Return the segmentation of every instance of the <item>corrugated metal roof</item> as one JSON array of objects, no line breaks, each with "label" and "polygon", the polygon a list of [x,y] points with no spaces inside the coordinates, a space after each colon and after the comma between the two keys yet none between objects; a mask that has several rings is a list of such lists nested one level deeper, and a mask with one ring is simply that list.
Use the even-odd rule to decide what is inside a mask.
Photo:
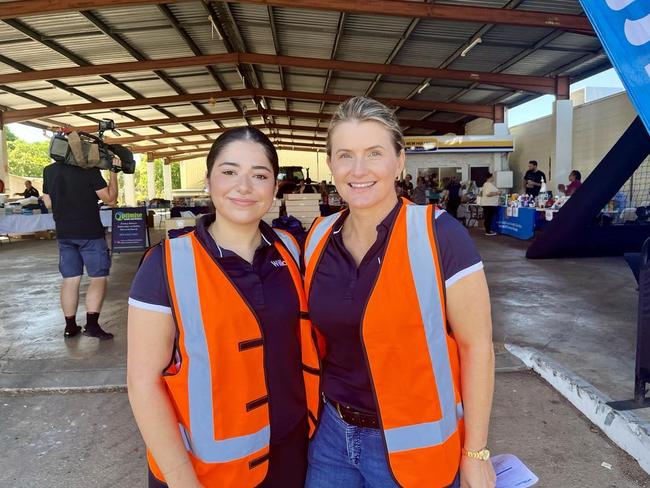
[{"label": "corrugated metal roof", "polygon": [[474,48],[464,57],[458,57],[448,68],[459,70],[465,70],[483,72],[491,72],[504,62],[508,61],[521,52],[521,49],[515,48],[507,48],[503,47],[496,50],[490,47],[479,44]]},{"label": "corrugated metal roof", "polygon": [[[13,45],[5,55],[9,57],[13,60],[34,69],[42,70],[47,69],[57,69],[78,66],[65,57],[55,52],[43,45],[34,41]],[[4,54],[4,48],[0,53]]]},{"label": "corrugated metal roof", "polygon": [[567,32],[561,35],[545,46],[548,48],[569,49],[581,49],[589,51],[597,51],[602,47],[600,42],[597,37]]},{"label": "corrugated metal roof", "polygon": [[103,34],[99,33],[80,38],[61,39],[56,42],[63,47],[78,56],[80,56],[91,64],[98,64],[113,63],[135,61],[135,58],[126,52],[114,41]]},{"label": "corrugated metal roof", "polygon": [[161,59],[173,57],[193,56],[194,54],[174,29],[170,28],[165,28],[158,30],[151,30],[139,32],[130,32],[122,35],[125,40],[135,48],[145,53],[149,59]]},{"label": "corrugated metal roof", "polygon": [[[483,25],[478,23],[456,22],[366,14],[346,14],[335,57],[339,60],[384,63],[390,58],[394,64],[428,67],[448,66],[452,69],[486,72],[498,70],[522,52],[534,51],[504,72],[513,74],[544,75],[560,68],[566,74],[579,77],[586,72],[603,68],[608,62],[596,37],[567,32],[555,36],[552,29],[493,24],[482,36],[483,41],[466,56],[454,60],[452,56],[464,48]],[[235,25],[225,25],[230,21],[224,6],[215,2],[214,7],[226,32],[238,31],[249,52],[276,55],[269,10],[273,11],[279,54],[328,60],[332,55],[341,12],[280,7],[235,2],[227,4]],[[496,87],[460,81],[435,80],[420,94],[413,94],[424,78],[333,71],[327,92],[352,96],[366,93],[376,79],[371,95],[384,98],[405,98],[411,95],[414,100],[445,101],[453,100],[460,103],[490,104],[502,97],[511,104],[531,95]],[[115,34],[120,36],[147,59],[195,56],[193,52],[157,4],[100,9],[92,12]],[[42,36],[94,64],[132,61],[134,57],[77,11],[33,16],[19,19]],[[74,63],[40,43],[29,39],[6,23],[0,22],[0,54],[36,70],[75,67]],[[197,0],[165,5],[203,54],[224,54],[227,48],[213,29],[203,4]],[[187,93],[217,91],[217,83],[203,66],[164,70],[174,83]],[[327,69],[289,68],[283,68],[287,90],[321,93],[325,88]],[[175,94],[174,90],[151,71],[114,74],[131,89],[149,97]],[[131,98],[127,93],[97,76],[63,79],[65,83],[101,100],[115,100]],[[16,88],[56,103],[87,103],[84,99],[53,87],[44,81],[11,84]],[[578,0],[525,0],[516,8],[570,14],[582,14]],[[282,89],[279,66],[265,65],[255,67],[261,88]],[[214,65],[215,70],[228,89],[243,89],[242,80],[233,65]],[[323,104],[326,112],[332,112],[338,104],[289,100],[290,110],[316,113]],[[38,107],[35,103],[22,97],[3,93],[0,88],[0,104],[16,109]],[[501,8],[508,0],[442,0],[437,3]],[[178,116],[198,114],[200,110],[187,103],[170,105],[168,110]],[[128,113],[150,119],[165,117],[157,110],[143,107],[125,109]],[[215,105],[202,104],[209,112],[233,112],[232,102],[220,100]],[[69,115],[50,118],[69,124],[88,125],[86,119]],[[429,120],[457,121],[465,116],[437,112]],[[418,118],[430,113],[425,111],[399,110],[400,118]],[[108,110],[93,112],[97,116],[109,116],[119,122],[131,121]],[[266,97],[270,107],[277,110],[285,110],[284,100]],[[534,45],[551,33],[554,39],[533,51]],[[0,74],[16,72],[14,68],[0,62]],[[209,121],[192,124],[196,128],[214,128],[215,124]],[[316,120],[292,120],[297,125],[313,126]],[[224,121],[225,126],[240,126],[243,120]],[[256,108],[249,98],[240,103],[251,110]],[[186,131],[186,127],[177,124],[164,129]],[[152,133],[151,129],[135,128],[132,133]],[[287,123],[286,117],[273,117],[277,123]],[[261,123],[260,117],[254,117],[250,122]],[[325,114],[322,127],[330,116]],[[469,92],[458,96],[467,87]]]},{"label": "corrugated metal roof", "polygon": [[219,89],[215,81],[207,71],[203,73],[192,76],[187,76],[180,78],[174,78],[174,82],[187,92],[190,93],[197,93],[206,92]]},{"label": "corrugated metal roof", "polygon": [[458,41],[447,40],[435,41],[429,38],[411,38],[406,41],[393,61],[393,64],[418,66],[425,67],[438,67],[460,47]]},{"label": "corrugated metal roof", "polygon": [[147,28],[165,26],[169,24],[167,20],[156,5],[144,5],[140,6],[119,7],[96,10],[92,11],[96,16],[111,27],[119,28],[125,30],[143,30]]},{"label": "corrugated metal roof", "polygon": [[547,12],[569,14],[574,14],[579,15],[584,13],[580,5],[579,1],[573,0],[524,0],[518,8],[522,10],[533,10]]},{"label": "corrugated metal roof", "polygon": [[495,25],[489,31],[481,37],[484,46],[491,45],[495,46],[512,45],[523,49],[532,45],[554,31],[553,29],[507,25]]},{"label": "corrugated metal roof", "polygon": [[17,19],[28,27],[36,31],[47,38],[69,34],[73,34],[77,35],[83,33],[93,34],[98,32],[98,29],[90,23],[78,12],[65,12],[61,13],[27,17]]},{"label": "corrugated metal roof", "polygon": [[461,41],[465,41],[472,37],[483,25],[482,24],[467,22],[448,22],[440,20],[430,19],[424,19],[419,21],[412,35],[413,39],[422,38],[428,38],[434,40],[444,39],[448,41],[454,40]]},{"label": "corrugated metal roof", "polygon": [[543,75],[580,57],[580,54],[572,53],[565,53],[554,51],[546,51],[540,50],[532,53],[525,58],[503,72],[511,74]]}]

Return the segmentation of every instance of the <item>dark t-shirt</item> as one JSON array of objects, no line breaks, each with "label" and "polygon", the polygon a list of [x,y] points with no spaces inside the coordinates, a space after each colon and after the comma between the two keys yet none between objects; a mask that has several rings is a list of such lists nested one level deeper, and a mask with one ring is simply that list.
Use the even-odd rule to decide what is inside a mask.
[{"label": "dark t-shirt", "polygon": [[[533,181],[537,183],[542,183],[542,178],[547,181],[545,174],[541,171],[537,170],[537,171],[528,170],[524,177],[524,181],[529,180]],[[531,188],[526,188],[526,194],[528,194],[536,197],[540,192],[541,186],[534,186]]]},{"label": "dark t-shirt", "polygon": [[95,239],[104,237],[105,233],[100,217],[98,202],[96,191],[108,187],[98,168],[84,169],[79,167],[61,163],[53,163],[46,167],[43,172],[44,181],[43,192],[50,196],[58,239]]},{"label": "dark t-shirt", "polygon": [[27,189],[23,192],[21,194],[24,198],[33,197],[39,197],[39,193],[37,189],[33,187]]},{"label": "dark t-shirt", "polygon": [[[388,244],[388,236],[402,204],[401,200],[377,228],[377,239],[358,266],[345,246],[340,231],[347,213],[336,222],[314,275],[309,298],[309,308],[312,321],[325,337],[327,354],[323,362],[322,390],[327,397],[360,410],[371,412],[376,411],[369,373],[360,337],[360,327],[366,304],[369,298]],[[483,268],[481,259],[472,240],[467,231],[459,222],[446,212],[437,210],[435,224],[442,265],[442,274],[447,289],[463,278]]]},{"label": "dark t-shirt", "polygon": [[451,182],[446,188],[449,193],[448,194],[448,200],[451,202],[460,202],[460,193],[461,187],[460,183],[456,182]]}]

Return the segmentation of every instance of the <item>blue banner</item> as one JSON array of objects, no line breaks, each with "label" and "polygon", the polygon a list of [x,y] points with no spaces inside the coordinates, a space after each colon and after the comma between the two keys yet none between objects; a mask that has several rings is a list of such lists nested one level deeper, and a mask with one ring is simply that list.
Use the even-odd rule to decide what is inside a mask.
[{"label": "blue banner", "polygon": [[611,61],[623,83],[633,104],[649,132],[650,132],[650,0],[579,0],[593,26]]}]

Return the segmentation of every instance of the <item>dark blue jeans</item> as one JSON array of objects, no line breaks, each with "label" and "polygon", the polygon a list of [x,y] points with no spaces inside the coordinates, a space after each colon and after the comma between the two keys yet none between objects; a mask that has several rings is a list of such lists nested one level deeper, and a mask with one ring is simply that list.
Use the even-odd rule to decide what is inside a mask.
[{"label": "dark blue jeans", "polygon": [[110,271],[111,260],[105,237],[94,239],[58,239],[59,255],[59,269],[63,278],[69,278],[81,276],[85,267],[89,277],[95,278],[108,276]]},{"label": "dark blue jeans", "polygon": [[[377,429],[363,428],[350,425],[340,418],[332,404],[325,403],[322,416],[318,430],[310,445],[308,456],[309,463],[305,488],[399,488],[392,476],[387,463],[381,431]],[[450,488],[456,488],[461,485],[458,476]]]}]

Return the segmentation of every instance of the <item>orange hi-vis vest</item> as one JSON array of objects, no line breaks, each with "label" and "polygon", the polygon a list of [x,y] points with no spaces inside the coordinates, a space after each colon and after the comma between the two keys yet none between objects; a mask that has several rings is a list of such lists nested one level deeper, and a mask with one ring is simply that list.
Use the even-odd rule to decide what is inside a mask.
[{"label": "orange hi-vis vest", "polygon": [[[219,486],[256,487],[267,475],[270,437],[269,400],[266,375],[263,331],[255,313],[220,267],[197,239],[195,231],[182,236],[166,240],[164,246],[164,261],[173,316],[177,327],[177,358],[163,375],[185,445],[199,480],[206,488]],[[306,303],[299,266],[300,249],[296,241],[286,232],[276,231],[279,238],[274,244],[290,272],[300,304],[300,334],[303,374],[305,381],[311,436],[319,403],[319,360],[306,310]],[[149,465],[154,475],[164,482],[163,475],[149,452]]]},{"label": "orange hi-vis vest", "polygon": [[[460,369],[457,345],[446,324],[444,285],[433,226],[433,207],[416,205],[405,200],[393,226],[377,278],[367,303],[360,327],[361,339],[368,366],[390,468],[397,483],[404,488],[441,488],[451,484],[458,472],[464,433],[460,383]],[[314,273],[340,213],[315,220],[307,238],[304,256],[306,266],[305,285],[308,298]]]}]

